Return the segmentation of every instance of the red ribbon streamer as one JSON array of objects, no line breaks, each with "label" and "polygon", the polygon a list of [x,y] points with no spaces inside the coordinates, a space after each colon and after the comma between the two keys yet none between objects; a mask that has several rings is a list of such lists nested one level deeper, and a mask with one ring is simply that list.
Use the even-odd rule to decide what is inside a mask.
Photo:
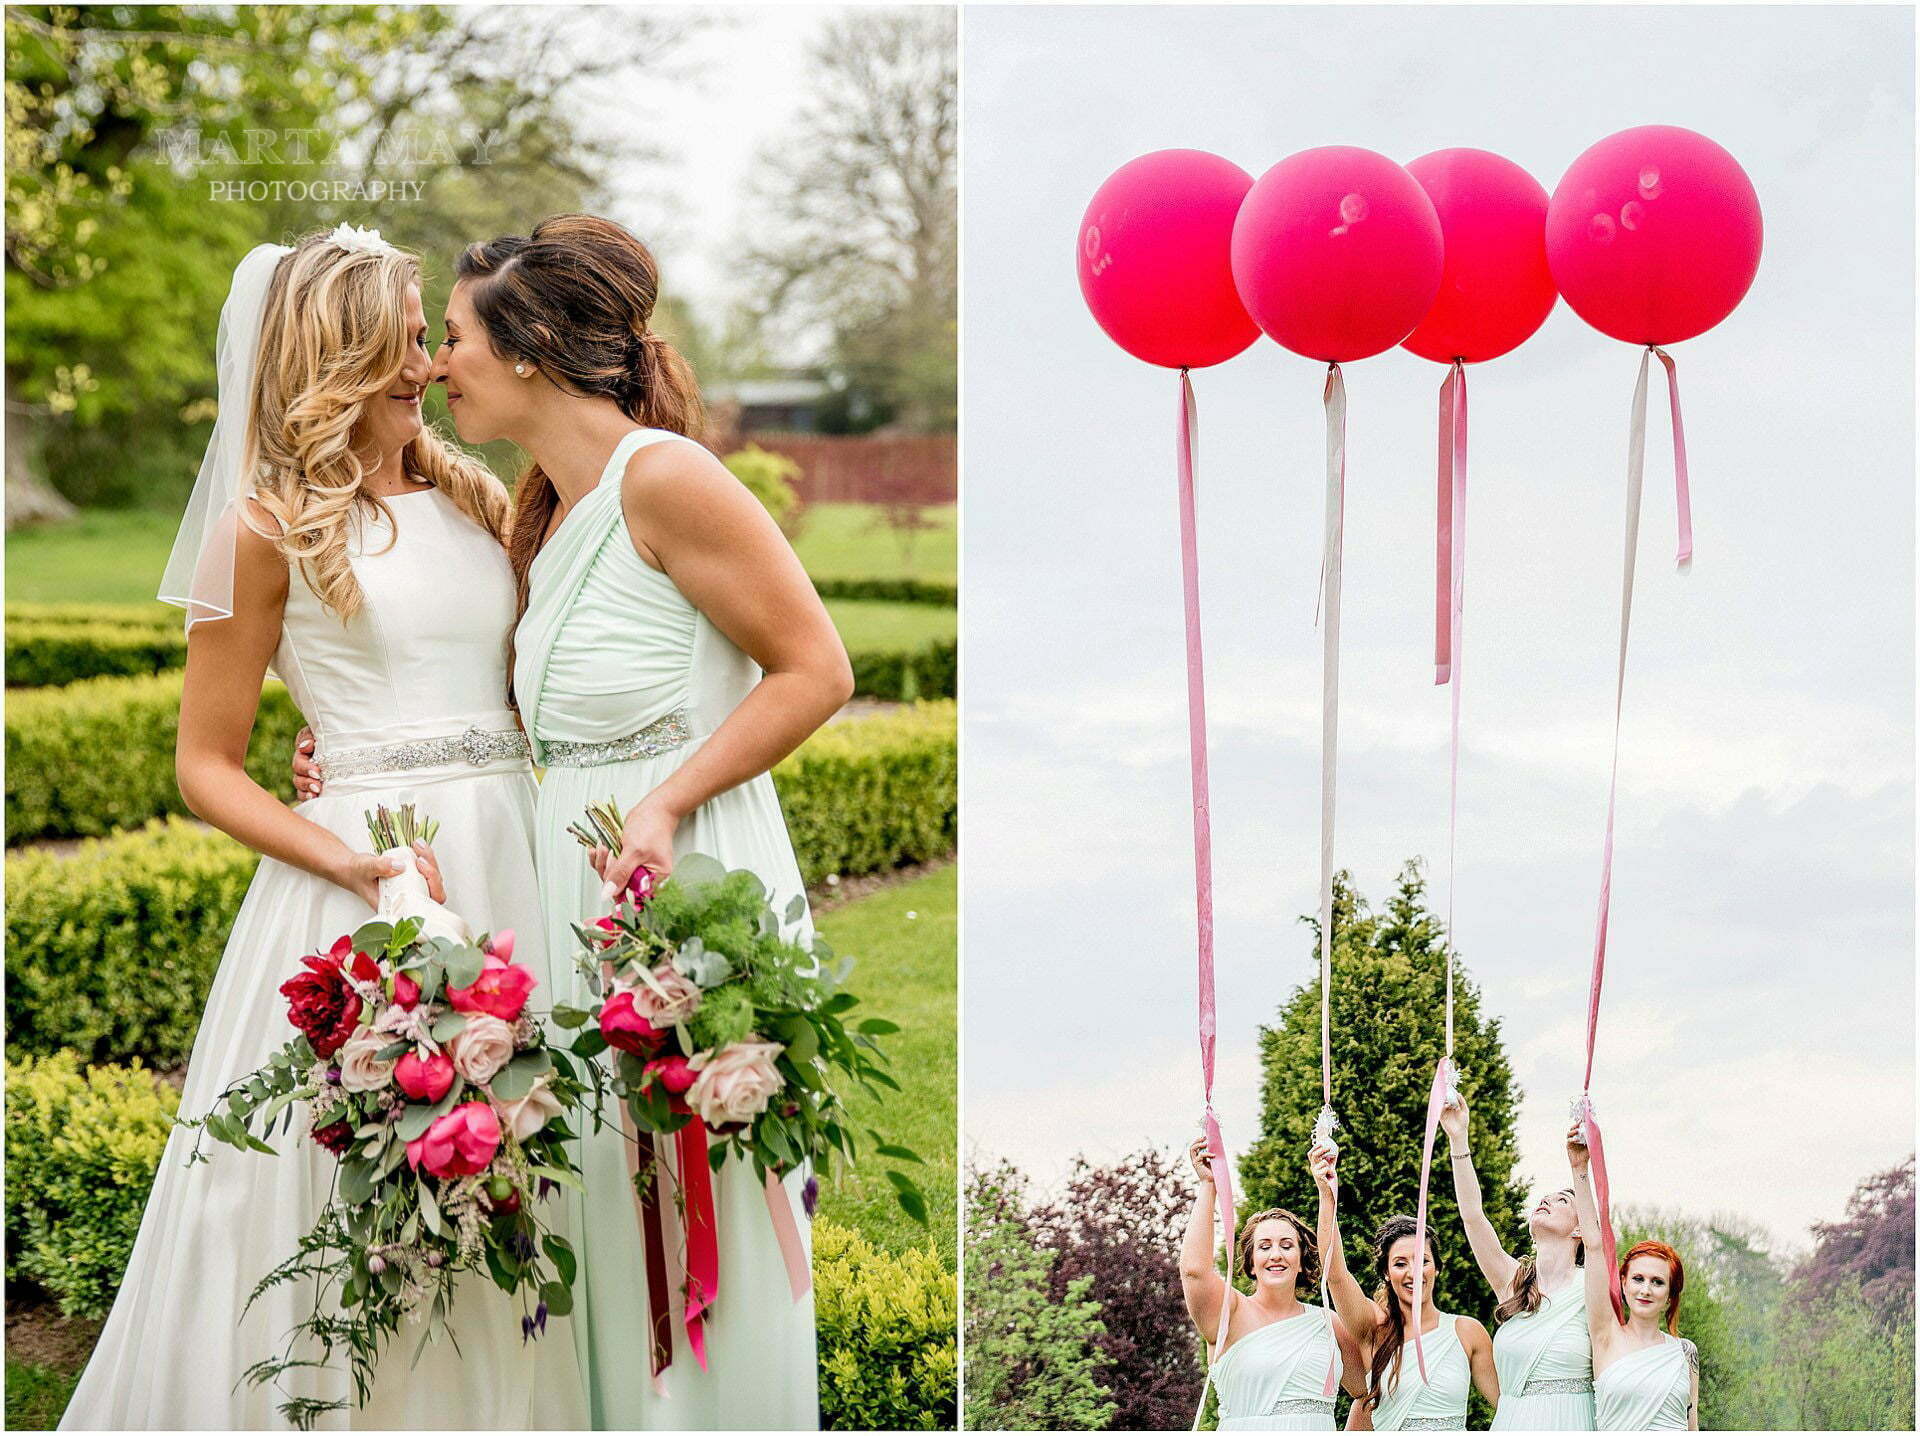
[{"label": "red ribbon streamer", "polygon": [[658,1182],[658,1154],[650,1136],[646,1138],[648,1158],[644,1172],[638,1172],[638,1148],[628,1132],[629,1169],[634,1173],[639,1198],[649,1306],[650,1371],[657,1381],[672,1363],[672,1341],[666,1256]]},{"label": "red ribbon streamer", "polygon": [[705,1313],[718,1297],[719,1265],[716,1218],[707,1148],[707,1132],[704,1123],[696,1117],[676,1133],[682,1190],[685,1201],[685,1232],[687,1248],[687,1284],[684,1323],[690,1348],[702,1370],[707,1370],[704,1327]]}]

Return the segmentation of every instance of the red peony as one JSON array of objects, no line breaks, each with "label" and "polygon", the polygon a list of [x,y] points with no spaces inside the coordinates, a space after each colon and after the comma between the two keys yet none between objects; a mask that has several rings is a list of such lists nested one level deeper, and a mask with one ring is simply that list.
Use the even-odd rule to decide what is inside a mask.
[{"label": "red peony", "polygon": [[404,973],[397,973],[394,978],[393,993],[393,1002],[402,1009],[411,1010],[417,1005],[421,991],[419,984],[411,977]]},{"label": "red peony", "polygon": [[447,999],[455,1011],[492,1015],[510,1024],[519,1017],[530,994],[538,983],[530,970],[490,954],[484,960],[483,971],[469,987],[447,989]]},{"label": "red peony", "polygon": [[353,1128],[350,1122],[342,1120],[314,1130],[311,1135],[317,1143],[337,1155],[344,1155],[351,1146],[353,1139]]},{"label": "red peony", "polygon": [[646,1064],[645,1072],[652,1073],[668,1092],[676,1095],[684,1093],[692,1087],[698,1075],[691,1067],[687,1058],[676,1054],[652,1060]]},{"label": "red peony", "polygon": [[409,1051],[400,1058],[394,1070],[394,1081],[410,1099],[436,1104],[452,1086],[454,1071],[452,1060],[442,1052],[423,1058],[414,1051]]},{"label": "red peony", "polygon": [[[342,938],[327,955],[302,957],[302,964],[307,970],[286,981],[279,990],[289,1001],[289,1021],[306,1037],[316,1054],[323,1058],[332,1056],[354,1032],[362,1010],[361,999],[348,982],[344,969],[346,954],[341,951],[344,943],[351,954],[350,939]],[[365,955],[353,954],[356,969]]]},{"label": "red peony", "polygon": [[612,1047],[642,1057],[650,1057],[661,1044],[663,1033],[636,1010],[633,992],[624,990],[616,993],[605,1002],[600,1013],[599,1026],[602,1035]]}]

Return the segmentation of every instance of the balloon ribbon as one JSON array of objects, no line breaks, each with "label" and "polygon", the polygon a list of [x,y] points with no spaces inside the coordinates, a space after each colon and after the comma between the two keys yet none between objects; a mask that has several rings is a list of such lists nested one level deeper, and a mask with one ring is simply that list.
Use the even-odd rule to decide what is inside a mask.
[{"label": "balloon ribbon", "polygon": [[1601,1231],[1603,1255],[1608,1267],[1612,1303],[1618,1316],[1623,1310],[1601,1130],[1593,1109],[1590,1092],[1607,946],[1613,864],[1620,731],[1643,483],[1649,366],[1656,356],[1667,372],[1674,443],[1678,533],[1677,566],[1685,573],[1692,559],[1692,532],[1688,474],[1674,360],[1658,347],[1649,346],[1642,357],[1630,415],[1624,556],[1616,679],[1616,699],[1606,824],[1587,1017],[1586,1060],[1582,1092],[1574,1107],[1587,1139]]}]

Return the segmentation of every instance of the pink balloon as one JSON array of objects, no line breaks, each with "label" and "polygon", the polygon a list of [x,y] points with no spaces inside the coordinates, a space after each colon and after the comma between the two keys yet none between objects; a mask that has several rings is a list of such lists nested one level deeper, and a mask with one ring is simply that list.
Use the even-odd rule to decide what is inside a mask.
[{"label": "pink balloon", "polygon": [[1536,332],[1553,308],[1557,294],[1544,247],[1548,193],[1524,168],[1498,155],[1473,148],[1454,148],[1423,155],[1406,167],[1434,204],[1444,237],[1444,266],[1439,292],[1429,312],[1402,344],[1415,355],[1438,362],[1484,362],[1511,351]]},{"label": "pink balloon", "polygon": [[1572,309],[1601,333],[1636,344],[1671,344],[1704,332],[1726,318],[1744,297],[1756,274],[1762,246],[1762,217],[1755,188],[1737,161],[1721,146],[1694,131],[1672,126],[1645,126],[1616,133],[1591,147],[1572,163],[1553,195],[1547,217],[1546,248],[1555,280]]},{"label": "pink balloon", "polygon": [[1241,206],[1233,230],[1232,267],[1239,294],[1258,325],[1286,349],[1325,362],[1347,362],[1382,352],[1401,342],[1429,310],[1441,280],[1444,250],[1440,222],[1432,201],[1407,171],[1384,156],[1361,148],[1335,146],[1307,150],[1280,161],[1257,181]]},{"label": "pink balloon", "polygon": [[1083,296],[1098,323],[1115,342],[1137,358],[1168,367],[1205,367],[1236,356],[1259,336],[1235,289],[1228,253],[1235,216],[1253,180],[1248,173],[1221,157],[1201,151],[1176,149],[1149,153],[1124,164],[1098,190],[1086,210],[1079,234],[1078,273]]}]

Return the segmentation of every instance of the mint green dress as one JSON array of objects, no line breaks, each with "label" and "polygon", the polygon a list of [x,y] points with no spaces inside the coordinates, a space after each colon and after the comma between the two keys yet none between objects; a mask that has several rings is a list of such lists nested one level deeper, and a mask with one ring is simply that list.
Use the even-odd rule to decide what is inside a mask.
[{"label": "mint green dress", "polygon": [[[568,513],[531,566],[529,604],[516,632],[515,690],[536,765],[545,768],[535,814],[535,854],[547,939],[558,984],[575,1006],[592,1002],[583,980],[564,966],[578,946],[570,925],[590,922],[610,910],[584,851],[566,831],[591,801],[611,798],[628,810],[684,763],[760,680],[760,668],[682,595],[669,577],[639,558],[623,517],[620,485],[630,457],[647,444],[691,441],[662,430],[640,429],[617,445],[595,490]],[[595,1429],[816,1429],[818,1420],[813,1298],[793,1299],[762,1189],[749,1166],[731,1158],[714,1176],[721,1281],[706,1327],[708,1370],[702,1373],[684,1335],[679,1232],[671,1202],[665,1205],[675,1356],[659,1392],[650,1373],[645,1258],[622,1136],[610,1128],[583,1139],[584,1198],[567,1195],[566,1225],[580,1254],[574,1328]],[[698,852],[760,876],[781,912],[804,887],[770,775],[763,774],[710,800],[681,823],[675,839],[676,856]],[[795,1171],[785,1184],[805,1241],[810,1239],[798,1198],[806,1174]],[[672,1166],[673,1142],[660,1146]],[[809,918],[795,928],[810,937]]]}]

